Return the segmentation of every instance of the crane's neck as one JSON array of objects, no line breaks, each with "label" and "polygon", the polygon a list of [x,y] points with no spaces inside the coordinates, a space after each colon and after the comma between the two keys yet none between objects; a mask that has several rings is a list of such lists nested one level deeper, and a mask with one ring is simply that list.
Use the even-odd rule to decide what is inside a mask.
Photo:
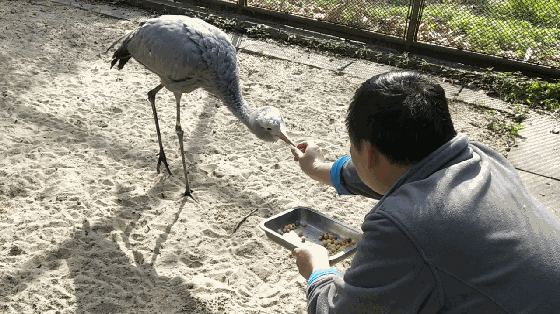
[{"label": "crane's neck", "polygon": [[235,87],[229,86],[226,91],[222,93],[224,102],[228,107],[232,113],[254,133],[255,133],[255,123],[253,115],[253,111],[245,102],[243,98],[237,81],[230,83],[235,85]]},{"label": "crane's neck", "polygon": [[237,119],[247,126],[251,132],[255,133],[255,123],[253,115],[253,109],[246,104],[238,88],[236,92],[230,91],[223,96],[223,102],[227,105],[229,109]]},{"label": "crane's neck", "polygon": [[207,88],[211,87],[213,94],[219,96],[228,107],[233,114],[250,129],[253,133],[257,132],[251,108],[246,105],[241,94],[237,65],[236,50],[227,37],[218,30],[212,30],[213,35],[203,36],[201,41],[198,44],[204,61],[208,70],[205,74],[209,74]]},{"label": "crane's neck", "polygon": [[229,106],[230,109],[237,118],[246,125],[250,128],[251,120],[251,114],[253,111],[245,102],[241,95],[237,95],[239,96],[231,97],[225,101]]}]

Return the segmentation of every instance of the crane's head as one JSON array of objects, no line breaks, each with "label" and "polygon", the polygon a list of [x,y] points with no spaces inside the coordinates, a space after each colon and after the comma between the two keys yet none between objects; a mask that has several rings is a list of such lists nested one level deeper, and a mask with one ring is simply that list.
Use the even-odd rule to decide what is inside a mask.
[{"label": "crane's head", "polygon": [[280,138],[289,145],[295,146],[292,141],[288,138],[285,123],[279,109],[269,106],[254,110],[251,114],[251,122],[253,131],[259,139],[266,141],[273,142]]}]

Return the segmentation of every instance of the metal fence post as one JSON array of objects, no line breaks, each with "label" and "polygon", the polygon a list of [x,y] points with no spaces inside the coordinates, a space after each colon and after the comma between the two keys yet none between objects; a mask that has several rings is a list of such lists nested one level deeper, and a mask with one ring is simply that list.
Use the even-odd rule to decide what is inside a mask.
[{"label": "metal fence post", "polygon": [[406,30],[405,41],[405,46],[407,50],[412,44],[416,36],[420,22],[419,20],[420,10],[423,4],[424,0],[412,0],[412,11],[409,16],[409,21],[408,26]]},{"label": "metal fence post", "polygon": [[247,5],[247,0],[238,0],[238,10],[241,15],[243,7]]}]

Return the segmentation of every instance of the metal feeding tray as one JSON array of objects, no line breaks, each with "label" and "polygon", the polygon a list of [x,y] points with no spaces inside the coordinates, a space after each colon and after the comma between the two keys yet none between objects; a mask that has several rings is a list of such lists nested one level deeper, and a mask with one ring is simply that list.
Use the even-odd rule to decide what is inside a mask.
[{"label": "metal feeding tray", "polygon": [[[302,231],[307,243],[321,244],[323,242],[319,238],[322,233],[330,233],[335,235],[342,239],[350,238],[354,242],[358,243],[361,240],[362,232],[355,229],[314,210],[306,207],[294,207],[271,217],[263,221],[259,225],[271,239],[290,250],[302,245],[301,239],[297,236],[296,232]],[[342,260],[352,254],[356,249],[356,245],[352,245],[343,251],[329,257],[329,262],[332,265]],[[287,225],[295,222],[299,222],[299,225],[295,231],[280,234],[277,230],[282,229]],[[301,225],[304,221],[308,225],[304,227]]]}]

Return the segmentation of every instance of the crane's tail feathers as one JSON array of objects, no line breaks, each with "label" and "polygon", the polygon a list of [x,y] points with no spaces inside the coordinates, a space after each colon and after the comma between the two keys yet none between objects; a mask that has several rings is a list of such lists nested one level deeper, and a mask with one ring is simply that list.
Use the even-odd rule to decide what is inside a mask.
[{"label": "crane's tail feathers", "polygon": [[118,60],[119,62],[119,63],[117,67],[120,71],[132,56],[127,56],[129,57],[118,59],[113,59],[111,62],[111,67],[110,67],[111,69]]},{"label": "crane's tail feathers", "polygon": [[107,51],[109,50],[119,42],[123,41],[122,45],[116,50],[112,57],[111,68],[115,65],[118,60],[119,63],[117,67],[120,71],[132,56],[127,49],[129,41],[131,40],[136,30],[134,30],[125,35],[121,37],[111,45]]},{"label": "crane's tail feathers", "polygon": [[119,38],[114,42],[112,44],[105,52],[106,53],[118,43],[124,39],[129,36],[137,30],[134,30],[124,35]]}]

